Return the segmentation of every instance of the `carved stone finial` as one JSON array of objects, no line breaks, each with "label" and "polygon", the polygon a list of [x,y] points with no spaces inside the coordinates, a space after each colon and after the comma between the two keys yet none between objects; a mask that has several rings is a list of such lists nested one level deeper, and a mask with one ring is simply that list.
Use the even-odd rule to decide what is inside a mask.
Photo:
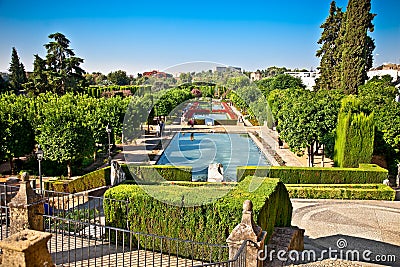
[{"label": "carved stone finial", "polygon": [[248,211],[250,211],[251,213],[253,206],[253,205],[251,201],[249,200],[245,200],[243,204],[243,212]]},{"label": "carved stone finial", "polygon": [[29,174],[27,172],[23,172],[25,173],[22,173],[21,178],[22,181],[29,181]]}]

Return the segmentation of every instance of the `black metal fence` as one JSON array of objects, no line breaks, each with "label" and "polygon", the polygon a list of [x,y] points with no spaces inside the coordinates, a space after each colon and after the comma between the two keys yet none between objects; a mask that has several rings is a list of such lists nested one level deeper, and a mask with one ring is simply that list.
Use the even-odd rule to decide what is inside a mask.
[{"label": "black metal fence", "polygon": [[[210,244],[130,231],[128,223],[126,229],[121,229],[105,225],[103,209],[103,198],[90,196],[84,193],[71,194],[52,191],[42,191],[45,201],[44,208],[45,212],[44,216],[45,231],[52,233],[52,237],[48,243],[48,247],[54,262],[58,266],[232,266],[246,266],[246,242],[244,242],[233,260],[228,260],[228,246]],[[18,188],[4,185],[0,185],[1,199],[1,216],[0,220],[1,228],[1,240],[9,236],[9,209],[7,205],[12,197],[16,195]]]}]

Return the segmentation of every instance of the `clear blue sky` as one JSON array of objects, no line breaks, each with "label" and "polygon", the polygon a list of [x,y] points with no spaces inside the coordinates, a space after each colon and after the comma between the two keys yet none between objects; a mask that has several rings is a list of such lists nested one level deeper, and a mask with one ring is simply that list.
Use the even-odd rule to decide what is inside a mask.
[{"label": "clear blue sky", "polygon": [[[269,66],[285,66],[291,68],[316,68],[320,60],[314,56],[321,31],[319,27],[328,15],[330,0],[298,1],[270,1],[264,0],[242,1],[209,0],[197,1],[141,1],[137,0],[115,1],[72,0],[66,1],[48,0],[42,1],[22,0],[0,0],[0,71],[8,71],[12,47],[16,47],[21,60],[29,72],[33,69],[33,55],[38,54],[43,57],[46,55],[43,45],[49,41],[48,34],[61,31],[71,42],[71,46],[77,55],[85,60],[83,67],[88,72],[99,71],[105,73],[121,69],[130,74],[155,69],[161,70],[176,64],[193,61],[209,61],[241,67],[247,70],[263,69]],[[379,14],[374,20],[375,32],[371,34],[376,43],[375,67],[385,62],[400,63],[400,23],[399,18],[400,0],[372,0],[372,12]],[[338,0],[336,5],[346,8],[347,0]]]}]

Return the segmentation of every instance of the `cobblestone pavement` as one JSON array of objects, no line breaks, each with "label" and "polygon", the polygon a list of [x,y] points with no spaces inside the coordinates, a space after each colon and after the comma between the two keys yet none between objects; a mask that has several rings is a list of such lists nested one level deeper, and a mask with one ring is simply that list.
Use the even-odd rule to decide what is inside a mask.
[{"label": "cobblestone pavement", "polygon": [[[385,201],[365,200],[361,201],[355,200],[326,200],[292,199],[293,209],[292,225],[305,229],[305,249],[315,251],[317,256],[321,255],[322,251],[331,249],[333,253],[333,257],[340,259],[357,259],[357,257],[350,254],[345,254],[356,250],[359,254],[359,262],[331,260],[300,265],[301,266],[400,266],[400,202],[396,201]],[[381,260],[386,258],[386,262]],[[325,254],[325,260],[328,254]],[[340,256],[341,250],[343,254]]]}]

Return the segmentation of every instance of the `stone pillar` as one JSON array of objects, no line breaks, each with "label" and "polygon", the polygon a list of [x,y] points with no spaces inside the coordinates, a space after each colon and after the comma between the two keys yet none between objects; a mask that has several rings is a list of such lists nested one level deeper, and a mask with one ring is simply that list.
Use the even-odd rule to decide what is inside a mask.
[{"label": "stone pillar", "polygon": [[[234,258],[244,241],[249,240],[253,242],[247,242],[246,251],[246,267],[254,267],[256,266],[261,267],[264,263],[260,260],[258,260],[258,252],[264,250],[264,243],[267,233],[258,226],[254,222],[252,214],[252,208],[253,204],[250,200],[246,200],[243,205],[243,210],[241,223],[236,226],[233,230],[229,236],[226,241],[229,247],[229,259],[234,259]],[[260,255],[262,259],[264,255]]]},{"label": "stone pillar", "polygon": [[398,169],[398,173],[396,179],[396,186],[399,187],[400,187],[400,163],[397,165]]},{"label": "stone pillar", "polygon": [[24,230],[11,236],[4,240],[0,241],[0,247],[3,253],[2,258],[2,263],[0,266],[9,267],[7,266],[34,267],[49,267],[54,266],[52,259],[47,247],[47,243],[52,235],[48,233],[30,230]]},{"label": "stone pillar", "polygon": [[8,205],[10,210],[10,234],[12,235],[21,231],[25,229],[28,229],[40,231],[44,231],[43,215],[44,213],[44,201],[42,197],[34,192],[30,185],[29,176],[27,173],[22,173],[22,179],[19,190],[16,196],[12,199]]},{"label": "stone pillar", "polygon": [[111,185],[114,186],[126,180],[126,176],[122,168],[118,162],[119,161],[113,160],[111,162],[111,176],[110,174]]}]

